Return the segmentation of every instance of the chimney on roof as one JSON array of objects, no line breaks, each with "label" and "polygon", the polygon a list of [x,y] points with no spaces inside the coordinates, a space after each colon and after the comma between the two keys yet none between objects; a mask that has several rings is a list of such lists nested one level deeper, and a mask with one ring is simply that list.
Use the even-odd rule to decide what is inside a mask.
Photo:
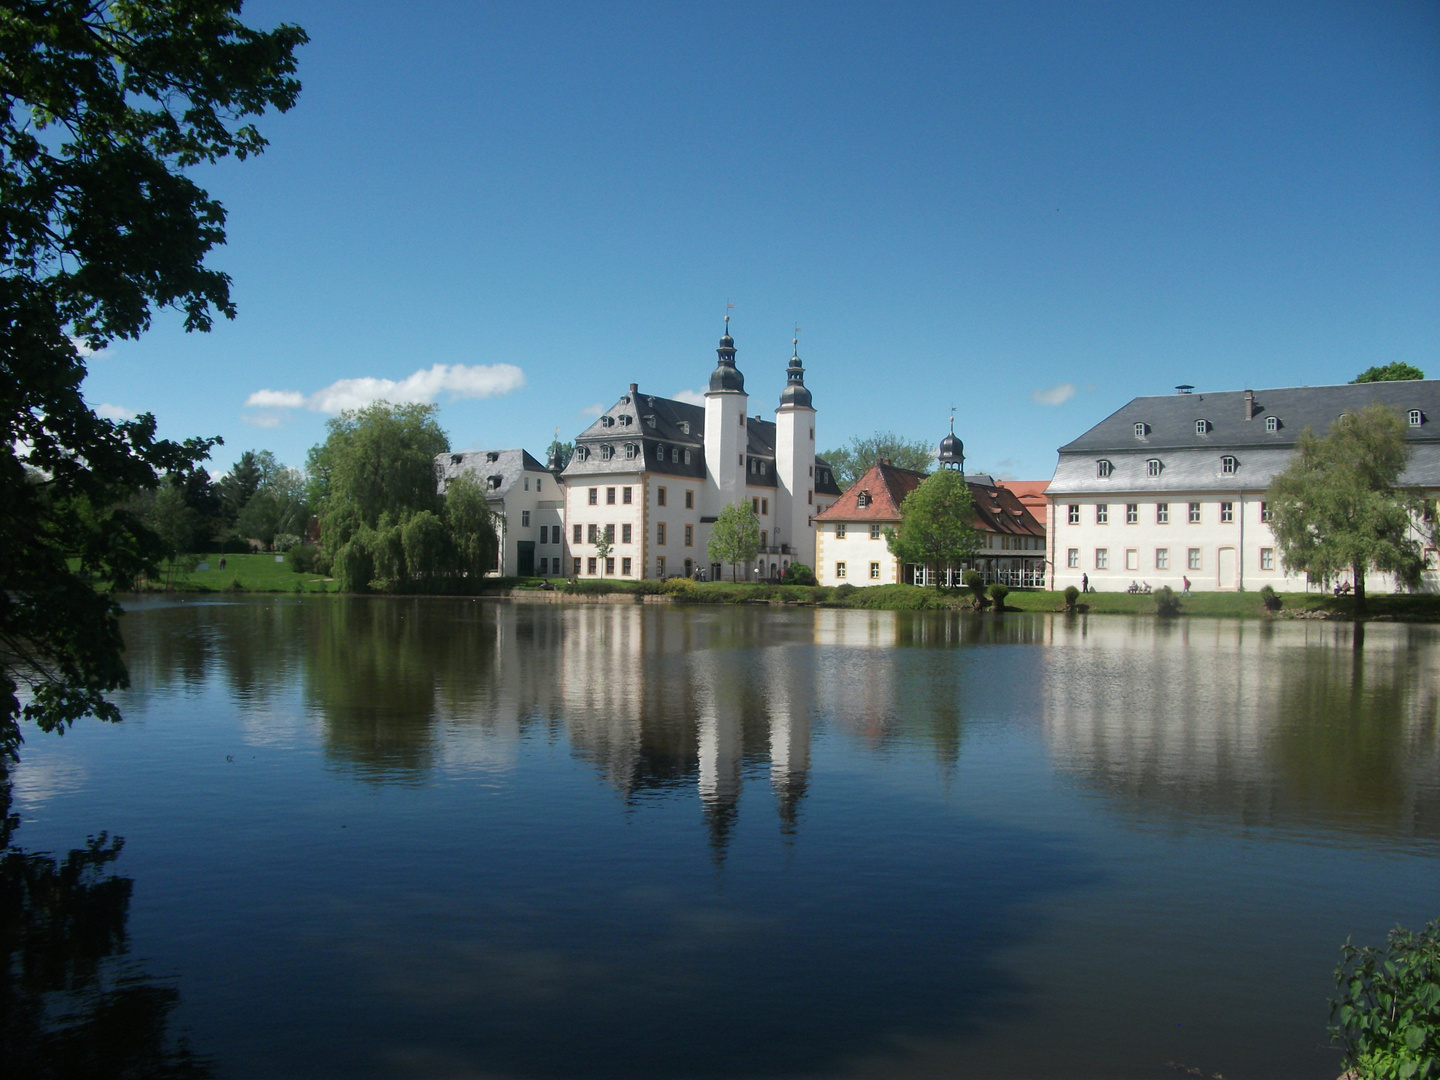
[{"label": "chimney on roof", "polygon": [[1253,419],[1256,413],[1254,394],[1253,390],[1245,389],[1244,395],[1245,421]]},{"label": "chimney on roof", "polygon": [[632,382],[629,387],[631,395],[636,395],[638,392],[638,384]]}]

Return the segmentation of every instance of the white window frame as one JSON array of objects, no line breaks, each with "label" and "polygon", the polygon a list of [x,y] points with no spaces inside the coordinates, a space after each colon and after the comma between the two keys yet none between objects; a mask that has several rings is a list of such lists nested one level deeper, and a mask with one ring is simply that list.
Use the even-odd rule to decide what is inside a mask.
[{"label": "white window frame", "polygon": [[1108,548],[1096,548],[1094,553],[1095,567],[1098,570],[1108,570]]},{"label": "white window frame", "polygon": [[1096,525],[1108,525],[1108,504],[1095,504],[1095,521]]},{"label": "white window frame", "polygon": [[837,561],[835,565],[835,576],[842,579],[847,577],[847,565],[845,561]]},{"label": "white window frame", "polygon": [[1156,502],[1156,525],[1167,525],[1169,522],[1169,502]]},{"label": "white window frame", "polygon": [[1080,564],[1080,549],[1072,547],[1067,550],[1067,568],[1079,568]]},{"label": "white window frame", "polygon": [[1161,475],[1163,465],[1160,459],[1156,458],[1147,459],[1147,475],[1150,477],[1157,477]]},{"label": "white window frame", "polygon": [[1187,551],[1187,570],[1200,571],[1203,569],[1203,557],[1201,548],[1189,548]]},{"label": "white window frame", "polygon": [[1158,570],[1169,570],[1168,548],[1155,548],[1155,568]]},{"label": "white window frame", "polygon": [[1274,548],[1262,547],[1260,550],[1259,564],[1262,571],[1272,571],[1275,569]]}]

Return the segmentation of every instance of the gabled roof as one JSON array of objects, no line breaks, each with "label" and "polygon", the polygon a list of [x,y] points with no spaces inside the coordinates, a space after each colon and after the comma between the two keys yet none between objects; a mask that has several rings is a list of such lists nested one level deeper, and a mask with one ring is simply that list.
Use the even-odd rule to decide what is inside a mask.
[{"label": "gabled roof", "polygon": [[[902,502],[926,478],[926,474],[882,463],[873,466],[832,505],[816,517],[817,521],[899,522]],[[1040,536],[1045,534],[1045,529],[1020,501],[1014,492],[1002,486],[977,483],[967,478],[976,511],[975,527],[981,531],[998,534]]]},{"label": "gabled roof", "polygon": [[464,473],[472,473],[490,500],[503,500],[507,492],[527,473],[549,474],[545,466],[523,449],[483,450],[440,454],[436,459],[442,491],[456,477]]},{"label": "gabled roof", "polygon": [[1048,501],[1044,495],[1051,481],[1045,480],[1032,481],[1007,480],[999,482],[1001,486],[1014,493],[1020,502],[1040,524],[1044,525],[1047,518]]}]

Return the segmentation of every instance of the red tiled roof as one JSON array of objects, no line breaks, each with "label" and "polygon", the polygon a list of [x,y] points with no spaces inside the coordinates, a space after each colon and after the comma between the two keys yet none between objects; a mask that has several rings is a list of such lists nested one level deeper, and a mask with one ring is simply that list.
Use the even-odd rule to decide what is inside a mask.
[{"label": "red tiled roof", "polygon": [[1049,485],[1049,480],[1030,481],[1006,480],[999,484],[1013,492],[1024,506],[1041,525],[1046,524],[1048,504],[1045,493]]},{"label": "red tiled roof", "polygon": [[[925,479],[925,474],[881,463],[873,466],[833,504],[816,517],[816,521],[879,521],[898,522],[903,499]],[[999,534],[1044,536],[1044,527],[1008,486],[997,485],[993,487],[971,482],[969,486],[976,509],[975,527],[982,531]],[[868,505],[861,506],[861,494],[868,494]]]}]

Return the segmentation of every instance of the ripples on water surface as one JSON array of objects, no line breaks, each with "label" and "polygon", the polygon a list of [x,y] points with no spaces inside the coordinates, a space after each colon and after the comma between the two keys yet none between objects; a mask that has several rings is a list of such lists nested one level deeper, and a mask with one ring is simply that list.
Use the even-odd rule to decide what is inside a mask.
[{"label": "ripples on water surface", "polygon": [[[1339,1057],[1324,1044],[1329,975],[1345,937],[1377,942],[1396,921],[1416,927],[1440,913],[1440,635],[1433,627],[1030,616],[617,606],[314,597],[137,603],[125,622],[133,678],[122,726],[85,722],[61,739],[30,731],[13,782],[14,831],[6,881],[65,878],[55,861],[103,829],[126,840],[67,885],[75,942],[47,945],[45,975],[11,985],[10,1013],[67,1033],[52,1045],[10,1032],[16,1052],[125,1055],[176,1076],[307,1077],[1178,1076],[1172,1064],[1228,1077],[1334,1077]],[[139,1018],[117,1042],[102,1018],[121,1004]],[[64,1027],[55,1016],[78,1002],[94,1024]]]}]

